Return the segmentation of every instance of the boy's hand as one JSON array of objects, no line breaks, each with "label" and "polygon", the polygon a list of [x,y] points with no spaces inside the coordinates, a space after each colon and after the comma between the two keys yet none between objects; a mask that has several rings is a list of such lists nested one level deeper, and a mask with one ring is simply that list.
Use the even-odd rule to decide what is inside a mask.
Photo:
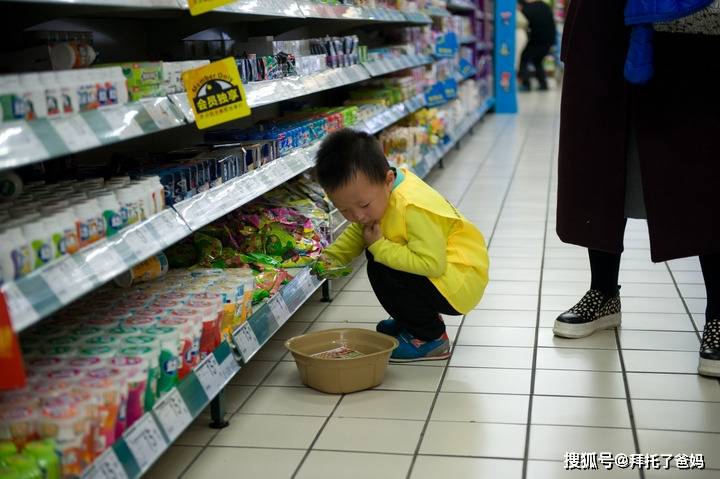
[{"label": "boy's hand", "polygon": [[363,225],[363,236],[365,241],[366,247],[371,245],[383,237],[383,233],[379,222],[376,222],[369,225]]}]

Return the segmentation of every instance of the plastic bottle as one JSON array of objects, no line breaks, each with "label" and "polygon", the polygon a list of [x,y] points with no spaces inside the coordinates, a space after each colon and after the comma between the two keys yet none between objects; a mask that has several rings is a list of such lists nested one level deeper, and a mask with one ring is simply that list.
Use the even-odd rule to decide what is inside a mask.
[{"label": "plastic bottle", "polygon": [[116,193],[120,206],[120,215],[123,221],[123,227],[133,224],[138,222],[138,213],[137,196],[132,186],[129,186],[119,189]]},{"label": "plastic bottle", "polygon": [[40,219],[26,223],[22,228],[23,233],[31,245],[34,269],[40,268],[51,261],[54,257],[52,243],[52,237],[50,232],[46,230],[45,220]]},{"label": "plastic bottle", "polygon": [[181,365],[182,360],[180,356],[182,347],[180,339],[180,333],[179,329],[172,326],[155,326],[150,328],[146,329],[145,333],[156,338],[159,342],[160,346],[160,355],[159,359],[160,375],[158,379],[158,397],[168,392],[177,384],[178,378],[178,371]]},{"label": "plastic bottle", "polygon": [[27,108],[22,95],[22,89],[17,75],[2,75],[0,78],[0,122],[26,119]]},{"label": "plastic bottle", "polygon": [[103,108],[111,105],[108,96],[108,85],[106,81],[104,69],[91,69],[91,74],[96,90],[98,104],[98,108]]},{"label": "plastic bottle", "polygon": [[23,74],[20,78],[20,83],[22,90],[22,95],[25,105],[25,120],[34,120],[40,118],[44,118],[48,116],[47,100],[45,94],[45,88],[41,82],[39,73],[32,72]]},{"label": "plastic bottle", "polygon": [[99,107],[97,96],[97,89],[91,69],[83,69],[76,72],[79,87],[78,92],[80,101],[79,102],[81,112],[95,110]]},{"label": "plastic bottle", "polygon": [[58,219],[63,229],[65,253],[69,254],[74,254],[80,249],[77,226],[78,221],[74,209],[67,207],[69,208],[64,208],[57,213]]},{"label": "plastic bottle", "polygon": [[53,212],[48,215],[42,220],[42,224],[45,229],[45,233],[49,237],[51,249],[51,260],[67,254],[67,249],[65,245],[64,230],[59,213]]},{"label": "plastic bottle", "polygon": [[120,212],[120,204],[117,197],[111,189],[110,191],[106,191],[97,197],[100,207],[103,212],[103,216],[105,221],[106,235],[109,237],[113,236],[118,233],[123,226],[123,221]]},{"label": "plastic bottle", "polygon": [[47,115],[49,118],[62,116],[60,88],[58,86],[58,81],[54,72],[51,71],[47,72],[43,72],[39,73],[39,77],[40,83],[44,89],[46,99]]},{"label": "plastic bottle", "polygon": [[71,115],[79,113],[79,101],[77,75],[71,69],[66,71],[61,71],[56,73],[60,89],[61,108],[63,115]]},{"label": "plastic bottle", "polygon": [[104,220],[99,206],[97,201],[88,199],[74,207],[74,211],[77,219],[76,225],[77,225],[78,244],[80,248],[84,247],[100,239],[98,228],[99,219],[102,219],[104,228]]},{"label": "plastic bottle", "polygon": [[129,94],[127,86],[127,80],[124,75],[121,67],[112,67],[111,69],[112,71],[110,75],[115,92],[117,96],[117,104],[125,104],[129,102]]},{"label": "plastic bottle", "polygon": [[42,474],[40,469],[36,462],[31,458],[20,454],[18,454],[5,458],[4,463],[9,467],[16,472],[19,479],[42,479]]}]

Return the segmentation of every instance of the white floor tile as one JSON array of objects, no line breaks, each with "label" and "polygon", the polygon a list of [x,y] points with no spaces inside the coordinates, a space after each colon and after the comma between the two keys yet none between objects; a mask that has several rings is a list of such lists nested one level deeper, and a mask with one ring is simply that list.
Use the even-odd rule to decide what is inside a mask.
[{"label": "white floor tile", "polygon": [[284,414],[318,416],[327,416],[331,413],[341,396],[317,392],[309,388],[279,387],[261,386],[245,404],[240,412],[248,414]]},{"label": "white floor tile", "polygon": [[443,368],[423,365],[412,365],[390,364],[387,369],[383,383],[375,389],[392,390],[399,390],[420,391],[435,392],[438,386],[443,373]]},{"label": "white floor tile", "polygon": [[435,396],[433,392],[423,392],[387,391],[372,390],[364,391],[344,396],[335,412],[334,417],[369,418],[402,419],[423,421],[427,419]]},{"label": "white floor tile", "polygon": [[579,426],[593,426],[623,428],[630,428],[630,422],[627,401],[622,399],[544,396],[537,396],[533,398],[532,424]]},{"label": "white floor tile", "polygon": [[529,458],[533,459],[558,460],[563,460],[566,452],[582,452],[607,451],[630,454],[635,452],[633,440],[632,429],[589,427],[532,425],[530,432],[530,443]]},{"label": "white floor tile", "polygon": [[210,477],[218,478],[227,476],[228,471],[242,471],[243,476],[267,479],[287,479],[291,476],[305,455],[305,451],[287,450],[250,448],[252,449],[211,447],[205,450],[183,477],[187,479],[206,479]]},{"label": "white floor tile", "polygon": [[514,424],[526,424],[528,417],[529,396],[525,395],[483,394],[459,393],[447,393],[443,392],[438,395],[431,420],[436,421],[481,422],[490,422]]},{"label": "white floor tile", "polygon": [[564,462],[533,460],[529,460],[527,467],[527,479],[545,479],[568,478],[576,478],[581,475],[584,476],[595,476],[613,479],[639,478],[639,471],[630,469],[621,469],[614,467],[610,470],[606,470],[599,464],[597,466],[603,469],[595,471],[587,471],[583,472],[576,470],[569,470],[565,469]]},{"label": "white floor tile", "polygon": [[720,385],[717,380],[702,377],[696,374],[664,374],[634,373],[630,372],[627,375],[630,394],[633,399],[661,399],[685,401],[703,401],[720,402]]},{"label": "white floor tile", "polygon": [[298,448],[308,448],[325,421],[325,417],[292,416],[241,414],[236,414],[232,419],[229,426],[219,432],[210,445],[215,446],[239,447]]},{"label": "white floor tile", "polygon": [[709,403],[674,401],[633,400],[633,408],[637,429],[657,429],[720,433],[720,403]]},{"label": "white floor tile", "polygon": [[376,323],[381,320],[387,319],[389,316],[385,310],[379,306],[369,306],[365,307],[349,306],[338,306],[334,304],[326,309],[318,318],[318,322],[365,322]]},{"label": "white floor tile", "polygon": [[530,388],[531,371],[515,369],[490,369],[458,368],[452,367],[448,369],[441,391],[446,392],[465,392],[488,393],[521,394],[529,394]]},{"label": "white floor tile", "polygon": [[157,479],[175,479],[181,476],[183,472],[192,462],[198,455],[202,451],[202,447],[197,447],[179,446],[175,445],[170,447],[146,473],[146,477]]},{"label": "white floor tile", "polygon": [[476,456],[511,458],[522,458],[524,453],[526,425],[486,423],[445,422],[431,421],[426,430],[420,450],[421,454]]},{"label": "white floor tile", "polygon": [[650,430],[638,429],[638,438],[642,452],[650,454],[662,451],[675,454],[682,453],[690,454],[695,453],[703,454],[706,468],[720,469],[720,434],[708,433],[668,431]]},{"label": "white floor tile", "polygon": [[337,479],[341,477],[345,479],[365,479],[369,478],[386,479],[395,479],[407,476],[413,456],[407,455],[373,454],[353,452],[345,452],[313,450],[309,455],[300,469],[296,479]]},{"label": "white floor tile", "polygon": [[478,327],[463,328],[458,341],[458,345],[467,346],[505,346],[528,347],[533,347],[535,338],[535,331],[530,328],[489,327]]},{"label": "white floor tile", "polygon": [[537,311],[524,311],[486,310],[472,310],[466,317],[463,325],[463,329],[470,327],[482,326],[503,327],[519,327],[534,328],[537,320]]},{"label": "white floor tile", "polygon": [[535,378],[535,394],[615,398],[625,398],[626,396],[622,373],[582,371],[537,370]]},{"label": "white floor tile", "polygon": [[414,453],[422,430],[424,422],[418,421],[378,419],[353,418],[331,418],[326,425],[315,445],[319,449],[326,449],[352,451],[409,454]]},{"label": "white floor tile", "polygon": [[522,475],[522,460],[510,460],[475,458],[428,456],[419,455],[412,472],[411,479],[434,479],[446,477],[456,479],[473,479],[491,477],[496,477],[506,479],[520,479]]},{"label": "white floor tile", "polygon": [[503,347],[461,346],[459,345],[454,348],[452,357],[450,361],[450,366],[465,367],[502,368],[525,369],[531,369],[532,365],[533,349],[522,347]]},{"label": "white floor tile", "polygon": [[619,357],[617,351],[611,350],[578,349],[568,348],[538,348],[537,355],[537,369],[544,369],[603,371],[609,372],[621,371]]}]

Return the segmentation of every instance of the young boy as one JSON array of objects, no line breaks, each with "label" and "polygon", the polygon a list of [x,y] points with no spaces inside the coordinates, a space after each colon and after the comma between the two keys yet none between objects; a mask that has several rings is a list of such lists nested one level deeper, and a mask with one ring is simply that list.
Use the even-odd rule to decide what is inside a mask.
[{"label": "young boy", "polygon": [[344,128],[328,136],[323,142],[317,154],[316,177],[332,202],[351,224],[339,238],[323,252],[324,260],[334,265],[347,265],[366,249],[368,278],[379,302],[392,317],[377,324],[377,331],[396,337],[400,343],[390,357],[394,362],[447,359],[450,354],[450,344],[441,314],[462,315],[472,310],[481,299],[488,280],[488,257],[483,235],[440,194],[408,170],[391,168],[378,141],[371,135]]}]

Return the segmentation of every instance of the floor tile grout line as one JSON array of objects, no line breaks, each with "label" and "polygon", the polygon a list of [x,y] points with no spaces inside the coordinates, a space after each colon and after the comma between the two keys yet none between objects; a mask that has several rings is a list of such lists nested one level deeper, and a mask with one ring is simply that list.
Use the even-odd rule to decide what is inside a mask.
[{"label": "floor tile grout line", "polygon": [[[406,479],[411,479],[412,474],[431,418],[449,368],[450,361],[448,361],[448,365],[444,367],[439,381],[429,410],[414,451],[413,457],[407,472]],[[478,177],[483,167],[487,162],[495,148],[501,144],[500,140],[510,125],[510,120],[506,119],[501,131],[495,138],[491,147],[488,151],[485,158],[476,169],[471,180],[461,195],[458,202],[459,205],[470,189],[473,183]],[[460,323],[453,345],[452,353],[458,342],[465,321],[467,316],[463,314],[463,318]],[[520,151],[523,151],[521,146]]]},{"label": "floor tile grout line", "polygon": [[[638,431],[635,418],[627,373],[623,353],[620,335],[618,328],[614,328],[620,364],[621,364],[623,383],[625,389],[627,406],[635,450],[638,455],[641,451]],[[646,478],[644,472],[641,468],[639,471],[640,479]]]},{"label": "floor tile grout line", "polygon": [[290,479],[295,479],[312,451],[314,446],[317,442],[324,431],[327,425],[333,417],[346,395],[342,394],[336,403],[333,409],[330,413],[325,419],[323,423],[305,452],[305,453],[296,468]]},{"label": "floor tile grout line", "polygon": [[687,314],[697,336],[700,341],[701,337],[701,334],[698,327],[693,315],[690,310],[685,297],[683,296],[672,270],[666,261],[665,265],[676,289]]},{"label": "floor tile grout line", "polygon": [[542,249],[542,256],[540,262],[540,272],[538,280],[538,293],[534,341],[531,366],[531,372],[527,419],[521,477],[523,479],[527,478],[531,436],[535,385],[537,368],[537,361],[540,326],[541,309],[543,297],[542,293],[545,259],[547,242],[551,195],[554,157],[557,148],[558,124],[557,117],[554,122],[553,131],[553,147],[550,156],[550,165],[548,183],[546,192],[545,213],[545,222]]}]

